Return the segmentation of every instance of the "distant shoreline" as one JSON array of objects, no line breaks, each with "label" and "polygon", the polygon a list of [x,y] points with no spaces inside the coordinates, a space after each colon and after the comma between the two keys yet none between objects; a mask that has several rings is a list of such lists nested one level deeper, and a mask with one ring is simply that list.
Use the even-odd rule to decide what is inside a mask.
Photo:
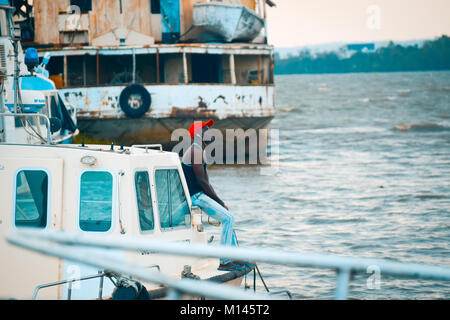
[{"label": "distant shoreline", "polygon": [[278,53],[275,54],[275,60],[274,75],[301,74],[335,74],[358,73],[372,73],[380,72],[384,73],[399,72],[417,72],[450,71],[450,37],[444,35],[437,39],[424,42],[422,46],[415,45],[409,46],[404,46],[390,42],[388,46],[379,48],[371,51],[367,50],[351,50],[343,48],[338,51],[325,52],[313,54],[308,50],[301,51],[296,55],[281,59]]},{"label": "distant shoreline", "polygon": [[274,73],[275,76],[300,75],[321,75],[328,74],[332,75],[355,74],[377,74],[398,73],[412,73],[443,72],[450,72],[450,67],[449,69],[437,70],[413,70],[391,71],[366,71],[338,72],[333,72],[311,73]]}]

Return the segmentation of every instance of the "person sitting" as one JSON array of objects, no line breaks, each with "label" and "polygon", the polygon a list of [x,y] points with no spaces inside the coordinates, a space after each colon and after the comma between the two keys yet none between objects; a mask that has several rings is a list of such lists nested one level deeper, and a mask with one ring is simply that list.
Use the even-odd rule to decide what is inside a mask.
[{"label": "person sitting", "polygon": [[[220,241],[221,245],[233,246],[237,246],[237,242],[235,234],[233,230],[235,221],[233,216],[226,205],[218,196],[209,181],[207,169],[205,150],[204,136],[206,132],[213,124],[213,119],[206,122],[197,121],[192,124],[189,130],[190,137],[195,140],[192,144],[186,151],[182,159],[182,166],[191,198],[192,205],[198,207],[209,216],[221,222],[222,226],[222,232]],[[233,261],[230,259],[221,258],[218,270],[229,271],[245,268],[253,268],[254,264],[242,261]]]}]

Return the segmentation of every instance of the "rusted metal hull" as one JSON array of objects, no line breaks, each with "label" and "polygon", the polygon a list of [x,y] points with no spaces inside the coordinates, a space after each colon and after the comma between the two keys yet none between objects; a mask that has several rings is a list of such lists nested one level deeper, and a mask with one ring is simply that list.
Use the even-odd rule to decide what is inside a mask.
[{"label": "rusted metal hull", "polygon": [[175,129],[188,129],[193,121],[211,119],[215,121],[215,128],[220,129],[225,137],[225,129],[259,129],[266,128],[275,115],[274,98],[274,89],[273,85],[261,86],[203,85],[145,85],[152,98],[150,110],[140,118],[130,118],[122,110],[119,105],[119,97],[125,86],[92,87],[84,88],[62,89],[61,94],[66,101],[78,107],[77,120],[81,135],[85,137],[87,142],[96,142],[109,143],[113,141],[117,144],[122,143],[126,145],[154,143],[161,143],[168,149],[175,144],[170,137]]},{"label": "rusted metal hull", "polygon": [[[79,140],[83,137],[89,142],[111,143],[129,145],[138,144],[147,144],[158,143],[163,145],[166,150],[169,150],[180,141],[172,141],[171,137],[174,130],[182,128],[188,129],[194,120],[205,120],[210,118],[179,117],[163,118],[148,118],[132,119],[124,117],[115,119],[85,118],[78,119],[78,124],[81,134],[78,138]],[[226,138],[226,129],[243,129],[244,131],[250,129],[262,129],[267,128],[273,117],[247,117],[243,118],[233,117],[223,119],[211,118],[215,120],[214,128],[221,130],[223,137]]]}]

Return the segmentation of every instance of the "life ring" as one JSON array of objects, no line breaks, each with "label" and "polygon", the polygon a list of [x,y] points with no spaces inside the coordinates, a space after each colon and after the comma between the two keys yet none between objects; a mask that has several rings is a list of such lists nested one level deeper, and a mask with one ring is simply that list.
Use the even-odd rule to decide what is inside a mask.
[{"label": "life ring", "polygon": [[137,84],[132,84],[124,89],[121,93],[119,99],[119,103],[122,110],[128,117],[134,118],[138,118],[142,116],[149,110],[151,103],[151,96],[149,92],[141,85]]}]

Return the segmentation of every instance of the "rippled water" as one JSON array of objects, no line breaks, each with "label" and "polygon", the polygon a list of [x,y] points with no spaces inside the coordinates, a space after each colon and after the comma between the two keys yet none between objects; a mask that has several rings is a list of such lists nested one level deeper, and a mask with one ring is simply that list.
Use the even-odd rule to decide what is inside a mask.
[{"label": "rippled water", "polygon": [[[210,177],[216,190],[236,217],[236,228],[241,246],[385,259],[395,261],[423,263],[450,267],[450,72],[396,73],[329,75],[293,75],[276,77],[277,116],[272,123],[272,128],[279,129],[280,169],[276,175],[262,175],[259,167],[236,166],[211,168]],[[332,270],[306,269],[261,264],[260,268],[271,290],[289,289],[297,298],[318,299],[333,299],[336,276]],[[450,284],[434,281],[392,278],[381,274],[381,289],[369,289],[367,284],[368,275],[356,275],[350,286],[350,298],[362,299],[450,299]],[[257,290],[264,290],[259,281]],[[208,231],[216,232],[212,227]]]}]

